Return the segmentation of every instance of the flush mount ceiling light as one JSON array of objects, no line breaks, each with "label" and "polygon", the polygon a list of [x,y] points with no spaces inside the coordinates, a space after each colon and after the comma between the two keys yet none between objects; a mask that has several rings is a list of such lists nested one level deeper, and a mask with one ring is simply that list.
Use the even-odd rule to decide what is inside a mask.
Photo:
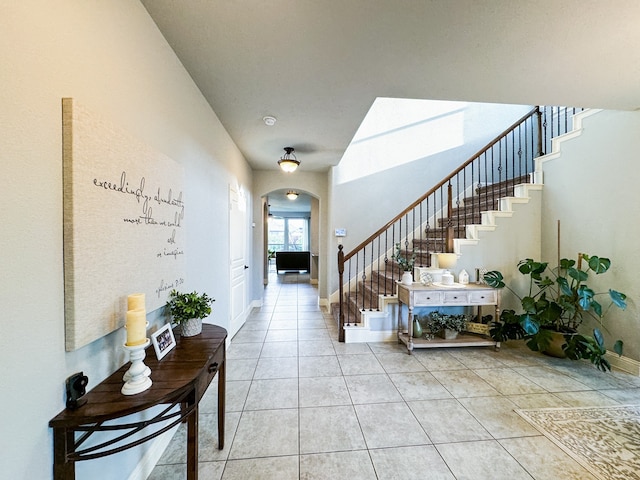
[{"label": "flush mount ceiling light", "polygon": [[274,126],[277,120],[274,116],[269,115],[264,117],[263,118],[263,122],[268,126]]},{"label": "flush mount ceiling light", "polygon": [[300,161],[298,161],[294,153],[294,147],[285,147],[284,149],[286,153],[282,156],[278,163],[283,171],[287,173],[294,172],[300,164]]},{"label": "flush mount ceiling light", "polygon": [[290,200],[295,200],[298,196],[299,194],[295,191],[294,191],[291,190],[286,193],[286,197]]}]

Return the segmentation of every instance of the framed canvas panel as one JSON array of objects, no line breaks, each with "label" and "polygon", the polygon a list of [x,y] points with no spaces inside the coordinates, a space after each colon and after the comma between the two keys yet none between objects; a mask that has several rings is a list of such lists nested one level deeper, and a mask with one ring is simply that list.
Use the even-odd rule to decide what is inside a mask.
[{"label": "framed canvas panel", "polygon": [[152,311],[164,305],[172,288],[179,288],[184,281],[185,261],[185,215],[186,205],[183,186],[183,169],[180,164],[133,137],[119,127],[81,106],[70,97],[62,100],[63,120],[63,161],[65,312],[65,347],[67,351],[75,350],[123,326],[125,322],[128,294],[135,292],[145,293],[147,311]]}]

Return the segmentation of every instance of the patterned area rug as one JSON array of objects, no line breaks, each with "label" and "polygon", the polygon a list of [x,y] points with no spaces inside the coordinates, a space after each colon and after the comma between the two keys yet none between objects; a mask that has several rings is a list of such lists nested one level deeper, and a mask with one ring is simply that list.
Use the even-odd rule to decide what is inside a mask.
[{"label": "patterned area rug", "polygon": [[583,466],[596,477],[602,480],[640,480],[640,405],[630,406],[567,408],[555,408],[520,410],[515,411]]}]

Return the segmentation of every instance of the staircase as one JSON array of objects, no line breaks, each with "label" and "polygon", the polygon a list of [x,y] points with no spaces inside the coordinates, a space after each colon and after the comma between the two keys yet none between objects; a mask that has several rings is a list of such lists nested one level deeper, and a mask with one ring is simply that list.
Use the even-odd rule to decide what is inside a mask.
[{"label": "staircase", "polygon": [[[431,254],[447,251],[447,229],[449,224],[457,226],[453,228],[453,236],[458,239],[466,238],[467,225],[482,226],[482,211],[498,211],[499,199],[503,197],[514,197],[514,183],[528,183],[530,179],[526,176],[488,186],[479,187],[474,195],[464,198],[457,207],[452,208],[451,216],[438,219],[437,226],[428,230],[424,238],[415,238],[411,240],[412,249],[404,249],[402,254],[408,257],[413,253],[417,256],[415,266],[424,267],[431,267]],[[359,282],[359,288],[345,294],[346,311],[345,316],[345,323],[363,325],[363,316],[372,311],[381,311],[381,307],[384,297],[391,297],[395,300],[395,284],[402,272],[397,264],[393,259],[389,259],[382,270],[372,270],[370,282]],[[332,311],[337,320],[339,312],[339,304],[332,304]]]},{"label": "staircase", "polygon": [[341,245],[338,255],[338,270],[340,274],[340,301],[331,307],[340,328],[340,341],[381,341],[395,338],[391,331],[395,326],[396,305],[395,286],[402,273],[392,257],[396,243],[402,244],[405,255],[416,254],[416,266],[429,267],[432,253],[453,252],[478,243],[478,238],[495,230],[497,219],[512,215],[513,206],[528,203],[530,191],[540,190],[541,185],[529,184],[536,158],[549,146],[552,137],[566,132],[569,121],[555,122],[560,112],[571,116],[576,110],[557,107],[536,107],[450,175],[348,254],[344,254]]}]

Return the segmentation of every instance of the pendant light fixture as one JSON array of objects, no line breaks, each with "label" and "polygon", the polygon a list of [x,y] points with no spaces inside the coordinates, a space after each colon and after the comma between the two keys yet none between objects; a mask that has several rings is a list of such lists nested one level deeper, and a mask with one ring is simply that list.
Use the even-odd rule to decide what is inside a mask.
[{"label": "pendant light fixture", "polygon": [[298,161],[294,153],[294,147],[285,147],[284,149],[286,153],[282,156],[278,163],[283,171],[287,173],[291,173],[295,171],[300,164],[300,161]]},{"label": "pendant light fixture", "polygon": [[289,200],[296,200],[299,194],[296,191],[290,190],[291,191],[287,191],[286,196]]}]

